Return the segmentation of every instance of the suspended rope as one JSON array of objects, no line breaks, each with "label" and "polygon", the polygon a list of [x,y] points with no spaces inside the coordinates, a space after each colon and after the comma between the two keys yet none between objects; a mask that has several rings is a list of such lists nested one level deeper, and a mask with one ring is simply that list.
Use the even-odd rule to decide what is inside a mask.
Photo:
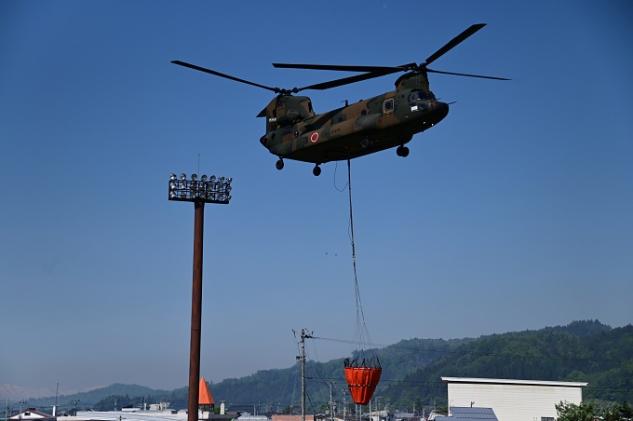
[{"label": "suspended rope", "polygon": [[356,326],[358,331],[359,341],[361,348],[361,352],[364,352],[366,346],[370,341],[369,332],[367,328],[362,302],[358,278],[355,242],[355,235],[353,213],[352,188],[351,179],[351,164],[350,160],[347,160],[348,179],[347,188],[348,186],[349,209],[349,225],[352,254],[352,261],[354,281],[355,308],[356,310]]},{"label": "suspended rope", "polygon": [[349,223],[350,237],[352,252],[352,261],[354,280],[354,288],[356,312],[356,321],[360,347],[361,345],[360,354],[356,359],[346,359],[344,362],[345,378],[352,398],[356,404],[366,405],[370,400],[380,379],[382,369],[378,358],[374,354],[373,358],[368,358],[365,352],[366,346],[371,342],[365,318],[360,291],[357,269],[354,225],[353,214],[352,192],[351,173],[351,162],[347,159],[348,179],[349,215]]},{"label": "suspended rope", "polygon": [[342,193],[347,187],[347,185],[345,185],[339,188],[337,184],[337,177],[338,161],[336,161],[335,164],[334,172],[333,177],[333,186],[335,190]]}]

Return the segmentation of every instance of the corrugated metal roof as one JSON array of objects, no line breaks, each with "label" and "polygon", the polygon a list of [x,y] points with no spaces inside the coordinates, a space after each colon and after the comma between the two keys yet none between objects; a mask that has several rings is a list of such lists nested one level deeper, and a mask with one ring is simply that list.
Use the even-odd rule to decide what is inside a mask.
[{"label": "corrugated metal roof", "polygon": [[468,419],[480,419],[497,420],[496,416],[492,408],[463,407],[451,407],[450,411],[452,415]]},{"label": "corrugated metal roof", "polygon": [[474,420],[479,421],[484,420],[499,421],[491,408],[463,407],[451,407],[450,410],[451,416],[439,416],[435,418],[435,421],[470,421]]}]

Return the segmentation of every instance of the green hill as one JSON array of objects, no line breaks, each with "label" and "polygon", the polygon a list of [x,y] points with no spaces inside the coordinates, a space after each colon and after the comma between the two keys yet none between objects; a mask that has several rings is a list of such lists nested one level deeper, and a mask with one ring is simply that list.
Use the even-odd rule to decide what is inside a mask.
[{"label": "green hill", "polygon": [[[297,404],[299,400],[299,379],[297,366],[284,369],[260,371],[250,376],[237,379],[228,379],[213,385],[213,391],[217,399],[224,399],[228,401],[243,403],[264,402],[284,406]],[[469,339],[450,340],[432,339],[409,339],[381,349],[373,350],[380,359],[383,369],[383,377],[388,378],[402,378],[413,370],[424,367],[455,350],[460,346],[470,341]],[[326,401],[329,391],[328,381],[334,383],[334,392],[341,400],[343,395],[347,393],[343,377],[343,358],[322,363],[309,361],[306,366],[306,371],[309,397],[313,403]],[[381,383],[377,390],[378,394],[387,387],[387,383]]]},{"label": "green hill", "polygon": [[[419,408],[423,405],[446,404],[447,390],[439,378],[446,376],[588,381],[589,385],[584,392],[584,398],[612,401],[633,401],[633,325],[613,329],[597,321],[580,321],[564,326],[550,327],[538,330],[489,335],[473,339],[410,339],[376,350],[383,367],[383,376],[375,395],[380,397],[381,403],[389,403],[392,408],[410,408],[414,404]],[[282,369],[264,370],[242,378],[228,379],[211,385],[216,401],[225,400],[233,409],[250,408],[255,404],[260,404],[260,410],[277,410],[299,404],[299,379],[297,366]],[[104,408],[112,406],[113,397],[145,397],[146,401],[168,400],[176,408],[186,408],[187,388],[182,388],[171,391],[154,390],[140,386],[118,384],[80,394],[61,397],[60,402],[81,401],[80,406],[95,405],[99,400]],[[321,363],[312,361],[307,362],[308,406],[312,412],[328,400],[329,383],[333,385],[334,398],[340,403],[348,393],[343,378],[343,358]],[[50,398],[30,402],[41,405],[50,405]]]},{"label": "green hill", "polygon": [[447,355],[427,366],[416,370],[400,381],[393,384],[384,392],[386,399],[398,406],[439,402],[446,403],[446,386],[440,382],[440,376],[452,376],[554,380],[574,380],[590,382],[584,393],[584,398],[617,401],[633,401],[633,325],[612,329],[595,321],[591,322],[574,322],[566,326],[530,331],[484,336],[464,345]]},{"label": "green hill", "polygon": [[[614,401],[633,400],[633,325],[614,329],[597,321],[578,321],[565,326],[550,327],[538,330],[489,335],[473,339],[450,340],[432,339],[409,339],[376,351],[383,365],[383,376],[375,395],[381,397],[381,402],[399,408],[446,403],[447,391],[440,378],[444,376],[455,376],[555,380],[570,380],[587,381],[591,384],[584,391],[585,398]],[[297,406],[299,401],[299,381],[297,367],[284,369],[260,371],[252,375],[236,379],[228,379],[212,385],[213,392],[218,400],[226,400],[231,405],[249,407],[258,403],[273,409]],[[319,408],[328,398],[328,381],[333,384],[335,399],[340,402],[347,393],[343,379],[342,358],[323,363],[307,362],[308,407]],[[181,389],[171,397],[180,405],[185,406],[187,389]]]}]

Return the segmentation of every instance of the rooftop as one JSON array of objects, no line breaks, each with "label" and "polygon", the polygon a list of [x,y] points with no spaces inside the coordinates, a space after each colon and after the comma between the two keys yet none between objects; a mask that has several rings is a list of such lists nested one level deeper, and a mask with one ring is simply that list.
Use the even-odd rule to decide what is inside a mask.
[{"label": "rooftop", "polygon": [[572,382],[552,381],[530,380],[506,379],[482,378],[451,377],[450,377],[441,377],[441,381],[448,383],[465,383],[500,384],[523,385],[546,386],[571,387],[585,387],[589,384],[586,382]]},{"label": "rooftop", "polygon": [[439,416],[434,419],[437,421],[469,421],[473,420],[478,421],[483,420],[496,421],[498,420],[492,408],[488,408],[466,407],[450,407],[451,416]]}]

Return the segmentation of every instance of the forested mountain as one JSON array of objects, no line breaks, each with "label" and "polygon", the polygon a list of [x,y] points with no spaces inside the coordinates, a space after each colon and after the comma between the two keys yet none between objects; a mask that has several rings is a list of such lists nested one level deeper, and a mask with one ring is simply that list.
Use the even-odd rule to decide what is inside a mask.
[{"label": "forested mountain", "polygon": [[[597,321],[578,321],[565,326],[550,327],[538,330],[489,335],[473,339],[450,340],[414,339],[403,341],[376,351],[383,365],[383,377],[375,395],[381,397],[380,403],[390,403],[392,407],[409,408],[416,406],[445,403],[447,395],[446,387],[441,381],[441,376],[456,376],[554,380],[574,380],[590,382],[584,393],[585,398],[615,401],[633,401],[633,325],[613,329]],[[298,371],[296,367],[286,369],[261,371],[246,377],[225,380],[211,386],[216,398],[237,405],[251,406],[258,403],[271,405],[275,408],[299,405]],[[333,383],[335,399],[341,401],[347,393],[342,373],[342,358],[324,363],[307,362],[309,406],[318,407],[328,399],[328,382]],[[186,398],[186,388],[171,396],[183,406]]]},{"label": "forested mountain", "polygon": [[[217,398],[243,403],[262,402],[274,403],[282,406],[295,405],[299,402],[299,380],[297,366],[281,370],[269,370],[257,372],[253,375],[237,379],[228,379],[211,386]],[[383,379],[401,379],[416,369],[425,367],[444,356],[449,354],[470,341],[470,339],[455,339],[451,340],[433,339],[412,339],[400,341],[396,344],[380,349],[372,350],[368,354],[375,352],[381,363],[383,370]],[[333,383],[334,393],[340,401],[347,392],[343,376],[343,358],[323,363],[309,361],[306,366],[309,400],[314,403],[327,401],[329,392],[328,382]],[[380,393],[388,387],[389,382],[380,382],[376,393]]]},{"label": "forested mountain", "polygon": [[[211,385],[216,400],[226,400],[233,407],[251,408],[255,404],[261,404],[269,408],[285,408],[299,403],[299,374],[297,365],[284,369],[263,370],[246,377],[225,380]],[[454,339],[450,340],[434,339],[409,339],[381,349],[372,350],[379,358],[382,366],[384,378],[402,378],[415,369],[425,367],[434,361],[468,343],[472,339]],[[306,367],[309,401],[315,407],[328,400],[329,389],[328,382],[332,383],[336,400],[342,400],[347,391],[343,376],[343,358],[324,362],[307,361]],[[175,390],[170,397],[172,403],[180,407],[186,407],[186,388]],[[388,382],[382,382],[377,389],[377,393],[387,388]]]},{"label": "forested mountain", "polygon": [[[583,395],[588,398],[617,401],[633,401],[633,325],[614,329],[597,321],[578,321],[565,326],[550,327],[538,330],[489,335],[473,339],[451,340],[410,339],[375,351],[383,364],[382,380],[375,395],[382,397],[381,402],[402,408],[406,407],[445,403],[447,395],[446,387],[441,381],[441,376],[456,376],[553,380],[574,380],[590,382]],[[297,368],[293,367],[288,369],[262,371],[247,377],[226,380],[212,386],[217,398],[236,403],[274,403],[284,406],[297,403],[299,399]],[[321,363],[309,362],[307,368],[309,401],[316,407],[327,400],[328,381],[334,384],[335,398],[340,401],[347,390],[342,375],[342,359]]]},{"label": "forested mountain", "polygon": [[413,403],[427,404],[433,401],[446,402],[446,386],[440,382],[441,376],[450,376],[554,380],[586,381],[590,384],[584,391],[584,398],[618,401],[633,401],[633,325],[612,329],[595,321],[591,322],[574,322],[567,326],[481,337],[464,345],[447,355],[427,366],[416,370],[397,383],[392,384],[384,393],[386,399],[398,405],[405,405]]},{"label": "forested mountain", "polygon": [[[597,321],[580,321],[564,326],[550,327],[538,330],[489,335],[473,339],[410,339],[376,350],[383,367],[383,376],[375,396],[379,396],[381,404],[389,403],[392,408],[409,408],[414,404],[419,408],[423,405],[446,403],[446,386],[439,380],[443,376],[456,376],[523,379],[588,381],[589,385],[584,392],[584,398],[614,401],[633,401],[633,325],[613,329]],[[280,409],[299,404],[299,379],[297,366],[284,369],[264,370],[242,378],[224,380],[210,386],[217,401],[224,400],[233,408],[250,408],[257,403],[261,409]],[[333,385],[334,399],[340,402],[348,395],[343,378],[343,358],[322,363],[311,361],[307,362],[308,405],[312,412],[328,399],[329,383]],[[169,400],[175,408],[186,407],[186,387],[169,392],[152,390],[138,386],[125,390],[123,385],[112,385],[110,395],[144,396],[146,400]],[[82,404],[92,402],[97,395],[105,399],[107,391],[100,390],[64,398],[81,400]],[[112,398],[104,404],[111,405]]]}]

